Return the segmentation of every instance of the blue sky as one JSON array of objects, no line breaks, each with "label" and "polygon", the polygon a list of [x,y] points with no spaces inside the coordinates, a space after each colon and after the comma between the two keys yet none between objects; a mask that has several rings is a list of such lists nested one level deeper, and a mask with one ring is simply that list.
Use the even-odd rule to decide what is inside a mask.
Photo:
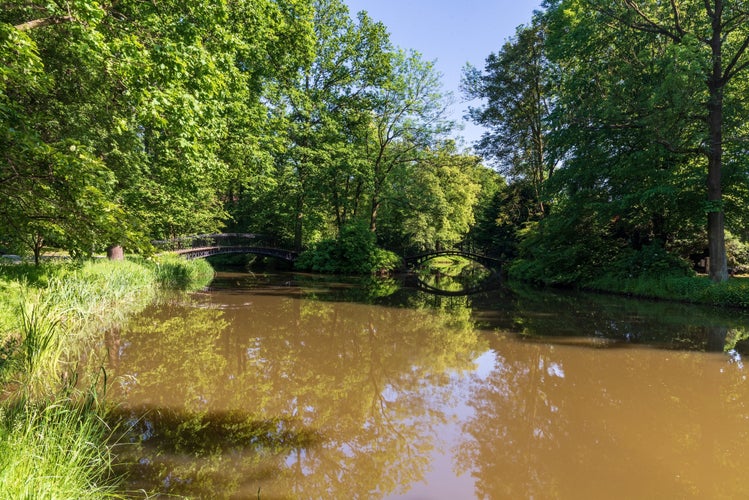
[{"label": "blue sky", "polygon": [[421,53],[426,60],[435,61],[438,71],[442,73],[444,90],[453,93],[455,102],[451,110],[451,116],[466,125],[462,133],[468,145],[480,137],[482,129],[462,121],[462,116],[468,104],[464,102],[459,90],[462,69],[467,62],[483,69],[485,59],[490,53],[498,51],[506,40],[513,36],[518,25],[530,23],[534,10],[540,9],[541,0],[344,0],[353,15],[365,9],[373,19],[381,21],[387,26],[394,44],[404,49],[413,49]]}]

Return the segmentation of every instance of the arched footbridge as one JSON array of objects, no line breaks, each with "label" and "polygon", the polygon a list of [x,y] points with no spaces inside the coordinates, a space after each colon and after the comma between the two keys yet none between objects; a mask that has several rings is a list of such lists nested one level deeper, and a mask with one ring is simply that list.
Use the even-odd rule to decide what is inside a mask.
[{"label": "arched footbridge", "polygon": [[177,254],[187,259],[196,259],[225,254],[250,254],[273,257],[294,263],[300,253],[280,247],[276,241],[263,235],[251,233],[219,233],[217,234],[206,234],[182,237],[166,240],[159,240],[151,242],[160,250]]},{"label": "arched footbridge", "polygon": [[450,250],[441,250],[426,252],[405,258],[406,265],[410,267],[417,267],[422,265],[427,261],[437,257],[447,256],[448,257],[453,256],[460,257],[477,262],[487,268],[494,270],[500,270],[505,261],[480,254],[455,249]]}]

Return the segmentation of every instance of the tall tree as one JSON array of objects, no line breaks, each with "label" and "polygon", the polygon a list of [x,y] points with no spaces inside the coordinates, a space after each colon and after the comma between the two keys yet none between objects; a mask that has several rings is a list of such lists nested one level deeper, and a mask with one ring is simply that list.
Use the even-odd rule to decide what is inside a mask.
[{"label": "tall tree", "polygon": [[544,44],[545,32],[544,18],[538,14],[530,25],[518,27],[514,38],[505,43],[501,50],[487,57],[483,72],[472,66],[467,66],[464,71],[462,89],[468,98],[484,100],[482,105],[469,108],[469,117],[476,123],[488,129],[474,147],[486,158],[492,160],[499,170],[511,179],[528,182],[535,192],[537,210],[542,214],[545,210],[541,195],[541,186],[552,175],[557,163],[546,146],[550,126],[549,117],[552,111],[555,97],[554,70],[547,57]]},{"label": "tall tree", "polygon": [[729,145],[726,128],[736,117],[726,117],[725,101],[733,83],[745,73],[749,65],[749,9],[743,1],[723,0],[652,2],[640,2],[629,0],[614,4],[597,0],[586,0],[585,5],[593,8],[623,28],[647,34],[654,41],[666,41],[675,48],[669,52],[672,57],[685,58],[694,62],[689,68],[699,72],[705,92],[701,102],[704,112],[701,119],[705,125],[700,143],[692,145],[703,152],[707,160],[707,231],[710,260],[710,276],[713,281],[725,281],[728,277],[725,244],[725,214],[723,192],[724,153]]},{"label": "tall tree", "polygon": [[370,229],[376,233],[378,216],[387,182],[396,167],[418,161],[419,153],[433,144],[454,125],[445,116],[445,97],[441,90],[441,84],[433,63],[424,61],[417,52],[406,53],[400,50],[392,55],[392,72],[388,80],[380,87],[374,103],[372,123],[369,129],[367,145],[367,153],[371,174]]},{"label": "tall tree", "polygon": [[372,95],[388,75],[390,68],[388,55],[392,49],[384,26],[361,12],[356,21],[352,20],[344,3],[339,0],[316,0],[314,4],[315,55],[310,65],[298,67],[298,72],[285,81],[278,81],[272,101],[275,107],[276,129],[283,130],[287,147],[276,156],[277,179],[282,180],[283,189],[277,195],[285,200],[286,209],[293,218],[294,247],[300,248],[309,240],[326,236],[329,224],[340,229],[360,201],[366,180],[362,175],[359,160],[363,134],[360,129],[368,124]]}]

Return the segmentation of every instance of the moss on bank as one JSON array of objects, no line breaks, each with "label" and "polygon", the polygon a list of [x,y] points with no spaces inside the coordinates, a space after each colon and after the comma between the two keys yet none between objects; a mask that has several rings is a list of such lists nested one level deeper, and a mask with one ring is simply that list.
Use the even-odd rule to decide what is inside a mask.
[{"label": "moss on bank", "polygon": [[103,261],[80,263],[47,264],[38,267],[19,264],[0,265],[0,498],[93,498],[116,497],[117,478],[112,473],[112,431],[105,423],[106,406],[100,397],[106,385],[95,362],[90,365],[95,373],[79,373],[79,361],[83,353],[88,353],[108,329],[120,324],[150,303],[160,289],[195,289],[206,285],[214,275],[210,266],[203,260],[189,261],[173,258],[155,260]]}]

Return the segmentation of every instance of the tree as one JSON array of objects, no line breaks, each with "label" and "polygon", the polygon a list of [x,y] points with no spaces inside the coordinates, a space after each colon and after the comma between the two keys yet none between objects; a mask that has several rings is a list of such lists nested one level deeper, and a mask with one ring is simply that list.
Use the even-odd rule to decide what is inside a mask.
[{"label": "tree", "polygon": [[[69,248],[83,233],[89,236],[84,248],[89,252],[112,243],[126,243],[133,247],[147,247],[151,238],[216,230],[226,217],[222,198],[230,181],[250,179],[254,167],[267,159],[258,143],[266,107],[262,100],[264,82],[302,63],[309,55],[311,38],[310,9],[307,0],[247,0],[228,4],[203,1],[189,3],[121,1],[111,5],[81,0],[41,5],[12,1],[0,7],[3,64],[0,114],[4,127],[4,187],[23,193],[45,221],[59,216],[78,221],[78,227],[41,228],[54,234],[55,242]],[[36,179],[46,199],[36,192],[33,199],[21,186]],[[14,225],[16,232],[38,231],[40,227]],[[67,166],[68,176],[51,171],[51,165]]]},{"label": "tree", "polygon": [[[29,10],[26,4],[17,5],[11,2],[0,9],[0,57],[3,69],[0,73],[0,147],[2,162],[0,166],[0,228],[11,245],[24,246],[33,253],[37,264],[43,246],[49,242],[68,249],[75,254],[90,254],[101,242],[117,232],[123,214],[110,198],[114,185],[112,173],[84,138],[66,125],[76,111],[70,95],[61,90],[72,78],[60,71],[61,62],[49,55],[76,56],[80,77],[88,89],[78,91],[79,95],[93,96],[100,88],[100,79],[95,75],[101,59],[86,48],[97,41],[95,36],[70,19],[60,17],[59,22],[22,22]],[[96,24],[98,15],[76,13],[74,17]],[[48,32],[45,27],[62,23],[58,30],[63,33]],[[53,14],[47,19],[57,19]]]},{"label": "tree", "polygon": [[401,164],[394,170],[383,194],[383,206],[379,234],[380,238],[388,247],[409,251],[421,251],[434,248],[438,245],[454,246],[463,241],[474,223],[479,195],[483,187],[485,168],[477,156],[457,153],[453,141],[447,141],[422,152],[417,162]]},{"label": "tree", "polygon": [[470,107],[468,115],[475,123],[488,128],[475,147],[484,157],[493,161],[500,171],[511,179],[523,179],[535,190],[537,210],[542,214],[546,211],[541,195],[542,185],[553,173],[557,163],[547,148],[547,137],[550,126],[549,118],[554,106],[555,93],[554,70],[547,57],[544,43],[546,26],[542,16],[536,16],[531,25],[519,27],[514,38],[504,44],[501,50],[487,58],[483,73],[473,66],[467,66],[464,71],[462,89],[468,98],[485,100],[484,104],[478,107]]},{"label": "tree", "polygon": [[388,55],[391,49],[385,27],[361,13],[355,21],[350,18],[347,7],[339,0],[319,0],[314,3],[314,58],[306,65],[300,65],[284,79],[277,79],[270,87],[273,127],[282,145],[276,152],[274,178],[279,187],[274,194],[285,219],[286,233],[291,232],[296,249],[322,238],[333,237],[357,210],[363,196],[365,179],[361,173],[362,126],[369,124],[372,95],[389,72]]},{"label": "tree", "polygon": [[392,71],[387,82],[381,86],[375,99],[371,123],[368,133],[367,150],[370,172],[371,192],[369,217],[371,230],[376,233],[378,216],[388,180],[396,167],[417,162],[420,152],[435,143],[437,139],[451,128],[453,124],[444,118],[445,105],[438,76],[432,63],[423,61],[418,53],[398,51],[392,55]]},{"label": "tree", "polygon": [[727,92],[731,90],[731,85],[749,68],[749,10],[743,2],[728,0],[706,0],[703,4],[673,1],[666,3],[648,3],[625,0],[621,5],[589,0],[585,3],[625,29],[647,34],[654,42],[665,41],[673,47],[668,54],[673,57],[686,58],[694,63],[690,68],[698,71],[706,91],[700,99],[704,112],[700,118],[705,124],[700,142],[692,146],[701,151],[707,159],[707,231],[710,260],[710,276],[713,281],[725,281],[728,277],[725,244],[725,213],[723,195],[724,152],[730,144],[729,136],[724,133],[734,117],[725,117]]}]

